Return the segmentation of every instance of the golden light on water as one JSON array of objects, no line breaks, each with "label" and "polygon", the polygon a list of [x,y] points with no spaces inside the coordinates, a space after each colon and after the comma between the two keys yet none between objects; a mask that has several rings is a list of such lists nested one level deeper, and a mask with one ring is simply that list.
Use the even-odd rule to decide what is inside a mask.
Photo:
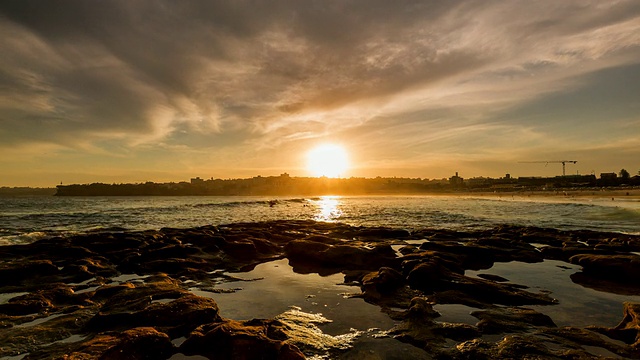
[{"label": "golden light on water", "polygon": [[307,157],[307,171],[314,176],[337,177],[343,176],[349,168],[348,154],[344,147],[336,144],[324,144],[316,147],[308,152]]},{"label": "golden light on water", "polygon": [[322,196],[317,202],[318,207],[318,211],[313,220],[320,221],[335,221],[342,216],[342,212],[339,207],[340,204],[339,197],[335,196]]}]

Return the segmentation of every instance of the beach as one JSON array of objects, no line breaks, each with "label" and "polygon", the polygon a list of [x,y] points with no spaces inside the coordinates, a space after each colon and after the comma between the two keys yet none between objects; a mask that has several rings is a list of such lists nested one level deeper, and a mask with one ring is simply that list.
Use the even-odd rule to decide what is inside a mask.
[{"label": "beach", "polygon": [[464,231],[437,229],[407,230],[399,228],[352,226],[335,222],[287,220],[139,231],[106,232],[44,239],[30,244],[0,246],[1,302],[0,357],[8,359],[204,359],[241,359],[366,358],[365,353],[387,359],[478,358],[585,358],[606,357],[639,358],[640,342],[640,290],[637,279],[640,268],[640,236],[610,232],[574,231],[503,225],[486,230]]},{"label": "beach", "polygon": [[473,191],[467,192],[472,195],[491,196],[512,196],[522,198],[528,197],[545,198],[557,198],[561,197],[589,199],[614,199],[640,200],[640,191],[637,187],[621,188],[594,188],[578,189],[574,188],[527,191]]}]

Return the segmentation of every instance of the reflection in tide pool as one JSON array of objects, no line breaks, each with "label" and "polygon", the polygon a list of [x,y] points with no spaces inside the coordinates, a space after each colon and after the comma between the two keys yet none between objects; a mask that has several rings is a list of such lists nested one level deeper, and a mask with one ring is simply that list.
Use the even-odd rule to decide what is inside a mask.
[{"label": "reflection in tide pool", "polygon": [[314,216],[314,220],[319,221],[327,221],[325,222],[337,221],[342,215],[342,211],[339,207],[340,203],[340,197],[336,196],[322,196],[316,201],[316,205],[318,208],[318,213]]},{"label": "reflection in tide pool", "polygon": [[534,292],[539,291],[550,292],[550,296],[558,300],[558,305],[534,305],[524,306],[549,315],[558,326],[581,326],[596,325],[608,327],[612,327],[619,323],[622,318],[624,301],[640,302],[640,296],[628,295],[621,295],[594,290],[575,283],[571,279],[571,275],[581,271],[579,266],[556,260],[545,260],[539,263],[525,263],[519,262],[495,263],[491,269],[476,271],[466,271],[465,276],[476,277],[481,273],[500,276],[508,279],[512,283],[528,286],[527,291]]},{"label": "reflection in tide pool", "polygon": [[[345,276],[341,273],[325,276],[315,273],[305,274],[295,273],[286,259],[258,264],[253,270],[245,273],[226,273],[241,280],[217,285],[216,289],[224,291],[217,293],[195,288],[189,290],[196,295],[213,298],[220,308],[221,316],[236,320],[246,320],[256,318],[275,318],[287,323],[292,337],[302,339],[316,350],[305,351],[307,356],[318,359],[326,358],[326,351],[332,349],[342,349],[340,354],[332,354],[331,358],[342,359],[369,359],[374,354],[383,354],[385,359],[426,359],[430,358],[425,351],[391,338],[379,338],[381,332],[391,329],[395,323],[391,318],[381,311],[379,307],[365,302],[360,298],[352,298],[346,295],[359,292],[359,288],[343,284]],[[235,293],[228,293],[223,290],[238,289]]]}]

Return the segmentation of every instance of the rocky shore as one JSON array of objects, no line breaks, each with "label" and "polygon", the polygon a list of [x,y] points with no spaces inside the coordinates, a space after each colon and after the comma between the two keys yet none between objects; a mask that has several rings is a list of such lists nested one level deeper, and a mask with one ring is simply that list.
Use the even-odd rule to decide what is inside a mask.
[{"label": "rocky shore", "polygon": [[[584,287],[627,295],[640,295],[640,237],[625,234],[503,226],[488,231],[468,232],[441,230],[404,231],[400,229],[353,227],[342,224],[305,221],[279,221],[138,232],[101,233],[46,239],[31,244],[0,247],[0,359],[231,359],[378,358],[374,353],[355,355],[340,346],[328,346],[312,315],[293,309],[289,316],[238,321],[222,317],[214,299],[194,295],[192,288],[220,291],[219,284],[234,280],[232,273],[250,270],[259,264],[285,258],[297,273],[344,274],[344,283],[354,286],[356,296],[376,305],[396,323],[394,327],[384,330],[384,336],[396,339],[422,350],[420,358],[449,359],[587,359],[604,357],[640,359],[640,303],[630,302],[620,303],[620,323],[614,327],[592,326],[557,326],[552,318],[526,306],[541,305],[552,307],[558,302],[549,292],[536,291],[495,275],[467,276],[468,271],[488,269],[496,263],[512,262],[535,263],[556,259],[582,268],[570,278]],[[434,307],[443,304],[460,304],[479,309],[470,314],[477,319],[475,325],[438,321],[440,314]]]}]

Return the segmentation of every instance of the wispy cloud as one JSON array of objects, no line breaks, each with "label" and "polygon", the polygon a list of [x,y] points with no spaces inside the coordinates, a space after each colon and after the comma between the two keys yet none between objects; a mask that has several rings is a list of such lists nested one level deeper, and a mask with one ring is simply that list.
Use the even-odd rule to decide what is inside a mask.
[{"label": "wispy cloud", "polygon": [[[518,1],[502,2],[466,1],[313,1],[309,2],[263,1],[205,2],[195,1],[116,1],[93,3],[73,1],[7,1],[0,3],[0,53],[0,147],[15,147],[27,144],[53,144],[59,147],[98,152],[107,145],[132,149],[157,143],[218,151],[217,145],[277,153],[279,147],[299,148],[301,143],[313,139],[347,137],[361,151],[376,138],[391,145],[398,159],[421,161],[435,143],[459,155],[473,151],[489,154],[505,147],[494,141],[496,132],[517,139],[522,152],[559,143],[545,122],[561,124],[582,105],[569,95],[603,82],[597,76],[607,69],[635,69],[640,60],[640,4],[636,1]],[[548,99],[558,96],[563,102],[557,105],[562,111],[547,114],[546,121],[538,114]],[[633,120],[638,109],[618,100],[616,118]],[[248,155],[247,167],[259,167],[260,155]],[[590,105],[606,107],[610,99],[593,98]],[[471,133],[477,141],[468,142]]]}]

